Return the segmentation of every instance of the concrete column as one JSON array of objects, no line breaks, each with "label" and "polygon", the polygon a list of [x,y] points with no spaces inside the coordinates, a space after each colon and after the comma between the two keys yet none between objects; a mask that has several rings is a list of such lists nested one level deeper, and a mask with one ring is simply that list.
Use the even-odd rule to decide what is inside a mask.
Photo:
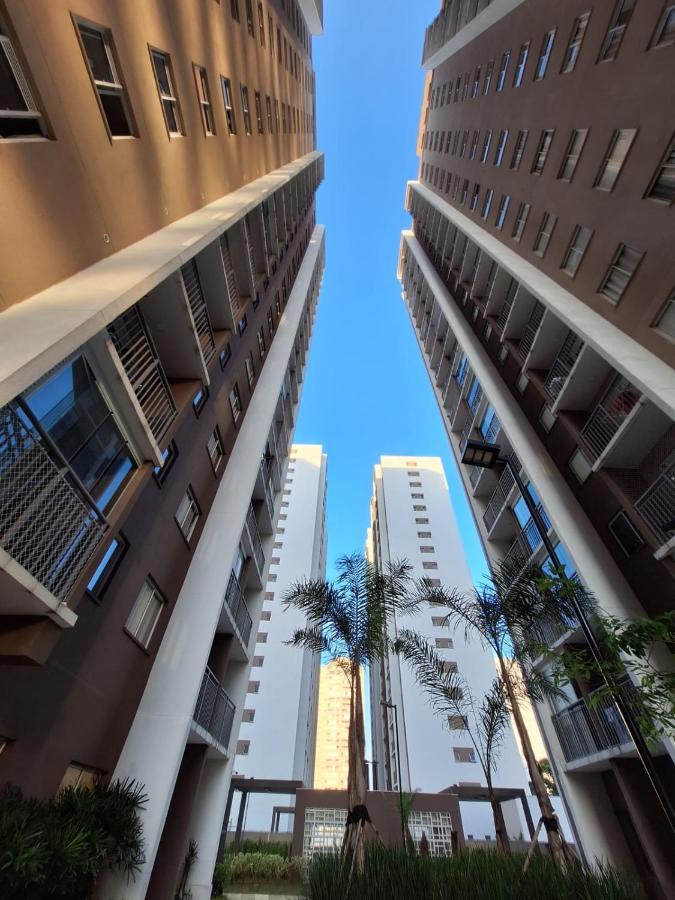
[{"label": "concrete column", "polygon": [[189,875],[187,886],[191,892],[193,900],[209,900],[211,893],[213,872],[217,859],[218,848],[228,795],[231,773],[231,761],[224,759],[208,759],[205,764],[198,791],[196,795],[189,827],[189,836],[197,841],[199,849],[198,857]]},{"label": "concrete column", "polygon": [[[109,873],[101,879],[97,893],[98,900],[144,900],[158,846],[187,739],[196,701],[219,618],[234,556],[245,520],[280,389],[301,320],[312,277],[323,247],[324,229],[318,225],[314,230],[255,391],[172,613],[133,723],[113,774],[114,778],[133,778],[143,784],[149,799],[141,814],[145,842],[146,862],[131,885],[120,873]],[[223,780],[222,811],[227,797],[227,780]],[[215,861],[215,848],[210,862]]]}]

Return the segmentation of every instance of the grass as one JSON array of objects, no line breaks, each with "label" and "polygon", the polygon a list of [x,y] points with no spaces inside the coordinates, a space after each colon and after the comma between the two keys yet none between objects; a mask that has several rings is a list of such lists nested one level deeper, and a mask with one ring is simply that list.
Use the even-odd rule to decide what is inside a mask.
[{"label": "grass", "polygon": [[292,895],[302,896],[302,889],[300,883],[295,883],[287,882],[280,884],[277,882],[257,882],[255,883],[237,884],[229,886],[224,894],[220,896],[217,900],[227,900],[228,896],[228,892],[232,894],[254,894],[259,893],[273,895]]},{"label": "grass", "polygon": [[587,868],[578,863],[569,874],[563,876],[548,857],[534,857],[526,874],[522,872],[524,857],[518,854],[503,856],[495,851],[472,850],[449,857],[433,858],[407,855],[398,850],[372,847],[367,850],[365,872],[361,878],[354,877],[347,893],[347,873],[342,869],[339,857],[318,857],[308,866],[308,881],[305,894],[311,900],[396,900],[419,898],[426,900],[643,900],[644,895],[640,887],[624,874],[606,867]]}]

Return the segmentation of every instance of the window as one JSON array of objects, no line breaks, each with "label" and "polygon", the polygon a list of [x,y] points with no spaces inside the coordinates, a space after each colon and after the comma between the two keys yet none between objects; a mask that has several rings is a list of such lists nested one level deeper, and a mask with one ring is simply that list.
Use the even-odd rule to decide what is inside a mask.
[{"label": "window", "polygon": [[420,553],[433,553],[435,552],[435,548],[433,546],[429,545],[423,545],[418,549],[420,549]]},{"label": "window", "polygon": [[236,747],[236,755],[248,755],[250,747],[250,740],[237,740]]},{"label": "window", "polygon": [[72,762],[67,768],[59,786],[57,793],[58,794],[65,789],[70,788],[76,789],[80,788],[87,789],[93,788],[97,780],[102,775],[101,771],[91,767],[88,767]]},{"label": "window", "polygon": [[415,481],[416,482],[409,482],[409,486],[412,487],[421,487],[423,483],[419,482]]},{"label": "window", "polygon": [[252,656],[251,667],[263,667],[264,661],[264,656]]},{"label": "window", "polygon": [[532,250],[538,255],[542,257],[545,255],[553,230],[557,221],[557,216],[546,211],[543,216],[539,231]]},{"label": "window", "polygon": [[492,130],[487,130],[484,135],[482,148],[481,152],[480,163],[486,163],[487,159],[491,142],[492,134]]},{"label": "window", "polygon": [[612,304],[617,304],[623,295],[639,264],[644,254],[643,253],[624,244],[620,244],[613,261],[608,270],[599,289],[599,293],[603,294]]},{"label": "window", "polygon": [[449,715],[447,718],[448,723],[448,727],[452,730],[466,730],[467,724],[465,717],[461,715]]},{"label": "window", "polygon": [[674,136],[655,176],[651,183],[646,195],[649,199],[668,204],[672,203],[675,196],[675,138]]},{"label": "window", "polygon": [[588,129],[577,129],[572,131],[562,164],[558,174],[558,179],[566,181],[571,181],[587,137]]},{"label": "window", "polygon": [[626,512],[622,510],[611,520],[608,527],[613,536],[626,555],[630,556],[644,545],[644,541],[640,532],[633,524]]},{"label": "window", "polygon": [[267,117],[268,131],[271,135],[274,131],[273,124],[273,120],[271,98],[268,96],[266,96],[266,111]]},{"label": "window", "polygon": [[496,219],[496,228],[500,231],[503,227],[510,202],[510,196],[503,193],[500,203]]},{"label": "window", "polygon": [[198,98],[201,110],[203,127],[207,136],[215,134],[215,126],[209,88],[207,70],[203,67],[195,65],[194,67]]},{"label": "window", "polygon": [[149,577],[144,583],[140,591],[125,625],[126,631],[130,634],[144,647],[148,647],[166,601],[157,587]]},{"label": "window", "polygon": [[162,453],[162,464],[154,467],[153,472],[156,481],[161,485],[165,479],[178,454],[178,448],[173,440],[165,449]]},{"label": "window", "polygon": [[530,43],[528,42],[521,45],[518,60],[514,74],[513,87],[519,87],[522,83],[529,51]]},{"label": "window", "polygon": [[465,157],[468,141],[468,131],[463,131],[461,148],[460,153],[460,157],[463,158]]},{"label": "window", "polygon": [[260,681],[248,681],[247,690],[247,694],[259,694]]},{"label": "window", "polygon": [[216,427],[209,437],[207,444],[207,451],[214,471],[216,473],[224,456],[223,445],[218,427]]},{"label": "window", "polygon": [[418,531],[417,533],[417,537],[420,538],[431,538],[431,532],[429,531]]},{"label": "window", "polygon": [[174,82],[173,74],[169,55],[156,50],[151,50],[151,55],[166,127],[170,135],[179,135],[184,133]]},{"label": "window", "polygon": [[264,335],[264,330],[262,326],[257,333],[257,339],[260,358],[261,360],[264,358],[266,351],[266,347]]},{"label": "window", "polygon": [[663,307],[654,323],[653,327],[672,339],[675,339],[675,289],[674,289]]},{"label": "window", "polygon": [[444,627],[447,623],[447,616],[432,616],[431,619],[432,625],[438,627]]},{"label": "window", "polygon": [[[414,511],[426,511],[426,506],[422,505],[414,505],[413,508]],[[416,518],[416,522],[418,521]]]},{"label": "window", "polygon": [[175,515],[175,519],[186,541],[189,541],[193,533],[200,515],[199,508],[191,488],[189,488],[182,497]]},{"label": "window", "polygon": [[247,86],[241,84],[240,94],[241,92],[241,97],[242,109],[245,127],[245,131],[247,135],[251,135],[251,119],[250,115],[248,91]]},{"label": "window", "polygon": [[43,119],[9,37],[0,32],[0,139],[7,139],[29,137],[40,137],[45,135],[45,127]]},{"label": "window", "polygon": [[471,144],[470,153],[470,159],[475,161],[477,151],[477,147],[479,136],[479,130],[474,130]]},{"label": "window", "polygon": [[195,393],[195,394],[192,400],[192,406],[196,416],[199,417],[200,414],[208,398],[209,394],[208,388],[204,385]]},{"label": "window", "polygon": [[93,82],[108,129],[111,136],[132,136],[134,133],[128,99],[125,89],[118,75],[112,47],[111,34],[109,30],[78,22],[77,28],[90,75]]},{"label": "window", "polygon": [[575,19],[561,69],[562,74],[568,73],[573,71],[576,65],[590,16],[590,12],[586,12]]},{"label": "window", "polygon": [[249,388],[253,388],[254,383],[255,379],[255,368],[254,364],[252,351],[250,351],[244,362]]},{"label": "window", "polygon": [[[454,646],[453,639],[446,637],[435,637],[435,647],[438,649],[453,649]],[[446,621],[445,617],[433,617],[441,620],[436,624],[444,625]],[[456,669],[456,663],[455,666]]]},{"label": "window", "polygon": [[230,79],[221,76],[221,86],[225,111],[227,125],[229,134],[233,135],[237,133],[235,113],[232,100]]},{"label": "window", "polygon": [[478,93],[481,70],[481,66],[477,66],[474,73],[474,77],[472,86],[471,95],[472,99],[476,97]]},{"label": "window", "polygon": [[574,277],[580,265],[593,233],[591,229],[585,226],[576,226],[570,243],[563,259],[561,267],[568,275]]},{"label": "window", "polygon": [[111,581],[113,576],[129,546],[127,541],[121,533],[112,539],[87,585],[87,593],[96,600],[100,600]]},{"label": "window", "polygon": [[242,713],[242,723],[252,723],[254,720],[256,711],[253,709],[244,709]]},{"label": "window", "polygon": [[481,216],[483,220],[487,220],[489,215],[492,203],[494,193],[493,189],[488,189],[485,194]]},{"label": "window", "polygon": [[531,172],[538,175],[542,173],[553,138],[554,133],[554,129],[545,129],[542,132],[537,150],[534,159]]},{"label": "window", "polygon": [[93,373],[84,357],[80,355],[62,365],[23,394],[23,400],[34,418],[47,433],[101,510],[105,511],[112,506],[132,476],[137,464],[118,425],[99,388]]},{"label": "window", "polygon": [[219,360],[221,369],[224,369],[232,355],[231,348],[229,342],[225,346],[219,353]]},{"label": "window", "polygon": [[259,134],[264,134],[264,128],[262,110],[261,95],[259,91],[255,91],[254,94],[255,109],[256,113],[257,129]]},{"label": "window", "polygon": [[626,30],[630,21],[635,4],[635,0],[618,0],[614,9],[614,11],[598,57],[598,62],[615,60]]},{"label": "window", "polygon": [[502,162],[508,138],[509,132],[508,130],[502,130],[500,133],[498,143],[495,154],[494,163],[495,166],[500,166]]},{"label": "window", "polygon": [[636,129],[619,129],[614,132],[608,149],[593,186],[600,190],[611,191],[617,180],[636,134]]},{"label": "window", "polygon": [[656,28],[650,47],[666,46],[675,42],[675,3],[668,2],[665,6]]},{"label": "window", "polygon": [[429,519],[427,518],[415,518],[415,523],[418,524],[429,524]]},{"label": "window", "polygon": [[434,561],[423,561],[422,565],[423,569],[430,570],[434,570],[438,569],[438,563]]},{"label": "window", "polygon": [[554,29],[545,34],[543,39],[539,58],[537,64],[534,81],[544,79],[555,39],[556,30]]},{"label": "window", "polygon": [[487,65],[485,75],[482,92],[485,97],[488,94],[491,82],[494,65],[494,60],[490,60]]},{"label": "window", "polygon": [[507,50],[502,57],[497,83],[496,90],[499,92],[503,90],[510,58],[510,50]]},{"label": "window", "polygon": [[271,611],[266,610],[261,612],[261,621],[270,621],[271,619]]},{"label": "window", "polygon": [[512,236],[516,241],[520,240],[524,231],[529,213],[530,209],[530,204],[523,202],[521,202],[519,206],[514,225]]},{"label": "window", "polygon": [[411,496],[412,499],[424,499],[424,494],[422,493],[412,493]]},{"label": "window", "polygon": [[246,9],[247,29],[250,36],[254,37],[254,28],[253,11],[252,0],[245,0],[246,5]]},{"label": "window", "polygon": [[229,402],[234,422],[237,423],[242,411],[242,407],[238,385],[235,383],[229,394]]},{"label": "window", "polygon": [[528,135],[528,130],[520,130],[518,133],[510,166],[510,169],[514,170],[518,170],[524,151]]},{"label": "window", "polygon": [[475,751],[473,748],[455,747],[453,749],[454,758],[455,762],[464,763],[475,763],[476,761]]},{"label": "window", "polygon": [[479,199],[480,191],[480,185],[476,182],[473,192],[470,204],[470,210],[475,211],[477,207]]},{"label": "window", "polygon": [[259,38],[261,46],[265,48],[265,23],[263,5],[261,2],[258,2],[258,11],[259,33]]},{"label": "window", "polygon": [[238,0],[230,0],[231,14],[233,19],[239,22],[240,20],[240,16],[239,9]]},{"label": "window", "polygon": [[266,592],[264,598],[265,602],[270,602],[274,601],[274,592]]}]

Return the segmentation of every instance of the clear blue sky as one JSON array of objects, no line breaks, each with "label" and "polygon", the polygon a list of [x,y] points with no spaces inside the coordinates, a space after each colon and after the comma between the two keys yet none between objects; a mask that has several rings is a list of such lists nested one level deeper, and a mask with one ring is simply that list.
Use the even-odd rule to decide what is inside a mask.
[{"label": "clear blue sky", "polygon": [[411,222],[403,207],[406,181],[417,176],[416,140],[424,80],[420,62],[424,30],[440,8],[437,0],[325,0],[325,35],[314,40],[314,62],[317,80],[318,147],[325,152],[326,177],[318,193],[318,221],[326,226],[326,267],[295,438],[296,443],[322,443],[328,455],[328,575],[337,556],[363,548],[369,516],[373,466],[382,454],[442,456],[471,569],[477,579],[485,570],[482,552],[437,407],[400,293],[396,272],[400,233]]}]

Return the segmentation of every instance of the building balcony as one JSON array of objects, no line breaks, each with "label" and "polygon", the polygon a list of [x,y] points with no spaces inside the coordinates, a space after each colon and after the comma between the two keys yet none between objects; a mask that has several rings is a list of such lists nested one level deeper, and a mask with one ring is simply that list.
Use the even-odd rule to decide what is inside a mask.
[{"label": "building balcony", "polygon": [[605,452],[634,411],[638,412],[637,406],[640,399],[640,392],[626,379],[622,376],[617,376],[598,404],[594,408],[581,430],[581,438],[593,461],[597,461]]},{"label": "building balcony", "polygon": [[253,562],[253,568],[255,575],[256,587],[262,587],[265,559],[254,510],[250,504],[246,519],[246,523],[242,537],[244,545],[249,555]]},{"label": "building balcony", "polygon": [[494,0],[447,0],[442,10],[428,27],[425,32],[422,66],[431,68],[437,66],[443,59],[433,60],[431,59],[465,26],[488,7]]},{"label": "building balcony", "polygon": [[545,380],[545,387],[551,399],[555,401],[558,397],[566,383],[585,343],[574,332],[569,330]]},{"label": "building balcony", "polygon": [[[594,695],[592,691],[586,699],[579,699],[551,717],[568,769],[601,768],[609,768],[609,758],[621,755],[628,755],[634,751],[634,746],[617,707],[611,699],[603,699],[599,704],[592,704],[590,700]],[[629,679],[625,678],[620,684],[621,689],[628,701],[637,689]]]},{"label": "building balcony", "polygon": [[658,556],[665,556],[674,537],[672,528],[666,529],[666,525],[672,525],[675,520],[675,463],[666,469],[640,497],[635,504],[635,508],[665,549],[663,554],[659,553]]},{"label": "building balcony", "polygon": [[242,658],[246,659],[252,628],[252,621],[237,577],[232,570],[226,591],[223,614],[227,616],[225,623],[221,614],[221,626],[218,630],[226,632],[233,630],[228,625],[229,620],[233,623],[240,640],[244,654]]},{"label": "building balcony", "polygon": [[193,724],[198,727],[192,731],[206,743],[214,742],[222,752],[226,753],[229,746],[235,712],[235,706],[213,672],[207,667],[202,681],[193,715]]}]

